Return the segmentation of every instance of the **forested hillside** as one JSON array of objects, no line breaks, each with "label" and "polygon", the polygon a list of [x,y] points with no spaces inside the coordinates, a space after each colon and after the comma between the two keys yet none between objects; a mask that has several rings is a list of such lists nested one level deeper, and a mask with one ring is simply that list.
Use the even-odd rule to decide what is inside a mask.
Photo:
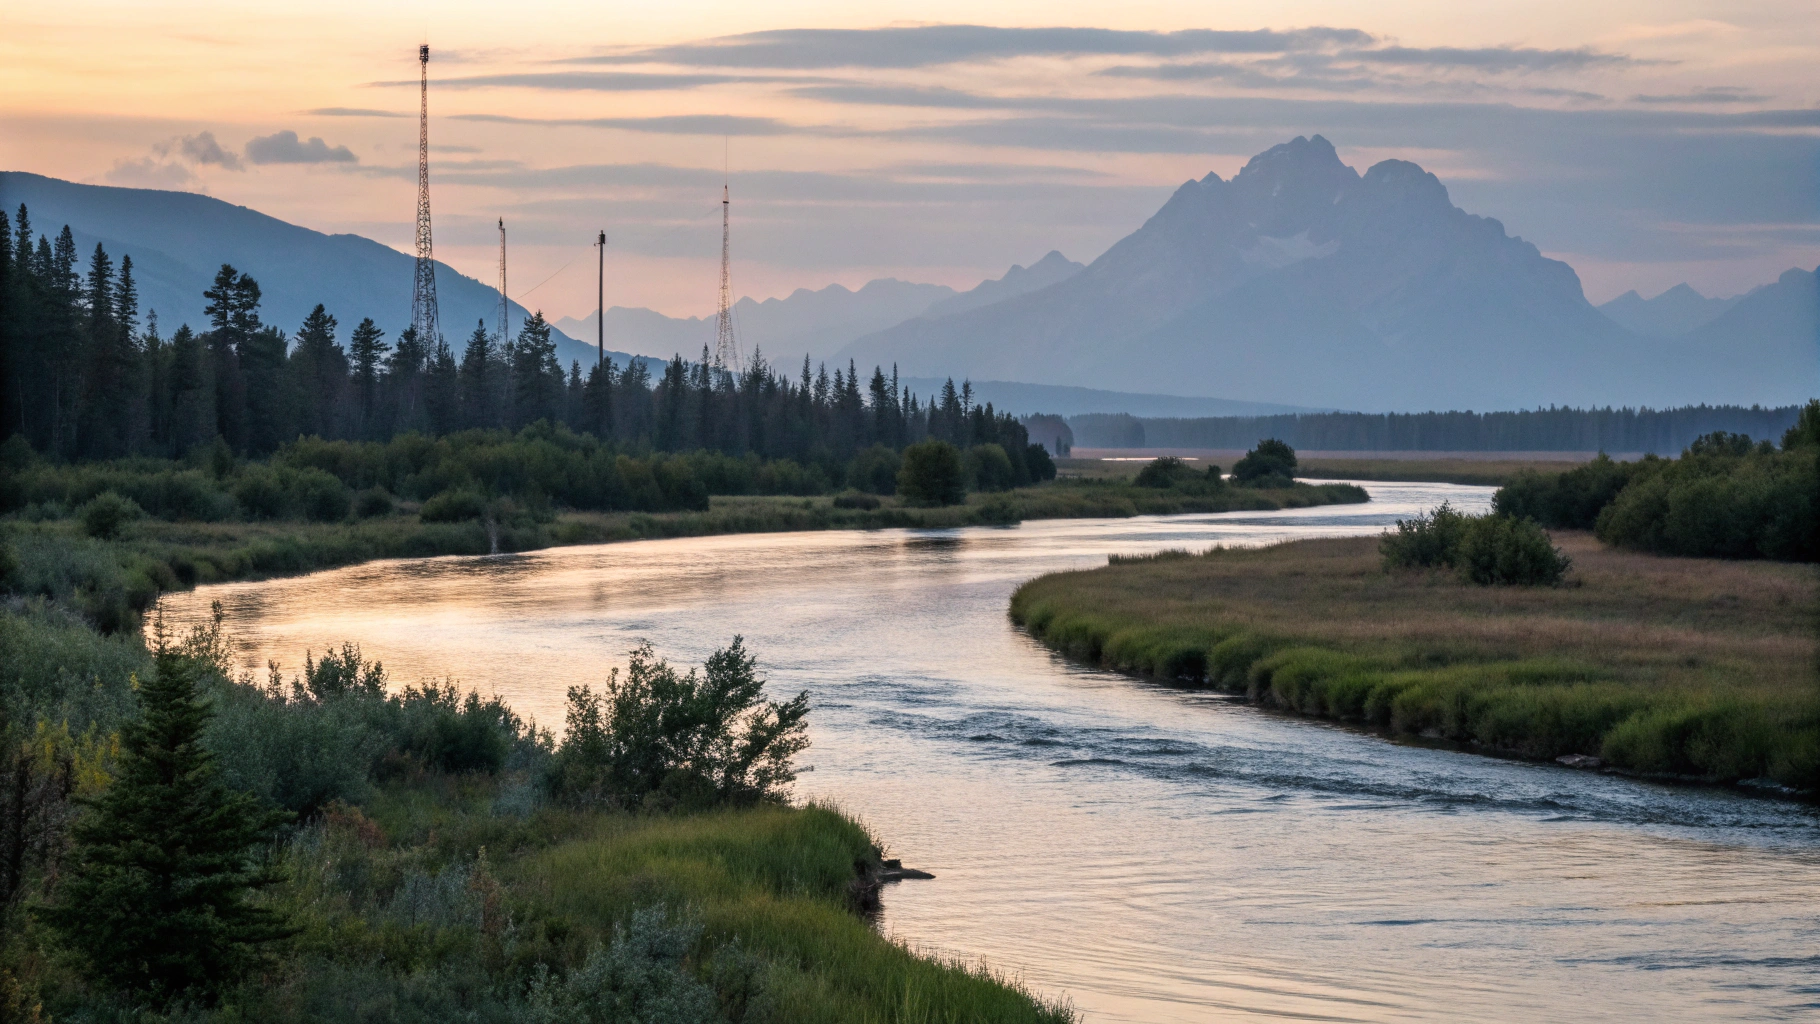
[{"label": "forested hillside", "polygon": [[39,452],[57,460],[185,456],[222,439],[234,454],[259,458],[300,437],[378,441],[413,432],[438,436],[473,429],[518,429],[545,420],[629,451],[712,451],[819,467],[837,487],[855,454],[876,445],[895,450],[928,438],[1004,448],[1014,483],[1030,482],[1027,432],[1014,418],[974,403],[970,386],[947,383],[939,396],[922,401],[876,366],[864,385],[854,364],[829,372],[805,362],[794,379],[755,358],[741,370],[675,357],[654,380],[644,361],[560,364],[549,325],[534,313],[514,337],[500,338],[478,323],[460,348],[406,331],[390,339],[371,317],[345,327],[320,304],[290,333],[262,319],[260,282],[224,263],[206,293],[208,321],[199,332],[183,325],[165,336],[156,323],[143,323],[131,258],[113,259],[101,245],[79,254],[71,231],[37,234],[23,206],[11,220],[0,215],[0,438],[21,435]]}]

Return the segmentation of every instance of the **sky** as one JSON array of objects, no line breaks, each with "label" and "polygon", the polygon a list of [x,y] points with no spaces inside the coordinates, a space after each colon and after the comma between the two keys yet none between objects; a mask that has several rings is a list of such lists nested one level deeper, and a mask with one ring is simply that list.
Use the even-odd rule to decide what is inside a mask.
[{"label": "sky", "polygon": [[1685,280],[1708,295],[1731,295],[1820,260],[1820,19],[1806,2],[1338,0],[1327,2],[897,2],[645,3],[101,2],[10,4],[0,15],[0,166],[85,182],[199,191],[325,232],[354,232],[412,251],[420,42],[430,44],[431,183],[437,257],[490,284],[497,278],[497,217],[508,225],[512,297],[559,318],[595,308],[593,237],[609,233],[607,302],[690,316],[712,312],[718,291],[720,184],[731,186],[734,294],[765,297],[888,276],[965,288],[1055,250],[1086,263],[1138,226],[1187,178],[1234,175],[1251,155],[1299,135],[1322,134],[1360,171],[1385,158],[1409,159],[1438,174],[1462,209],[1491,218],[1576,269],[1595,303],[1634,288],[1649,297]]}]

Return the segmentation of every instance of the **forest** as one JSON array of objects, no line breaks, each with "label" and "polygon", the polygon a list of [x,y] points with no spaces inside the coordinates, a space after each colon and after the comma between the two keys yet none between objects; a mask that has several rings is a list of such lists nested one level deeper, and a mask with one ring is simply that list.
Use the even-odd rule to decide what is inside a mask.
[{"label": "forest", "polygon": [[[795,378],[755,354],[744,368],[674,357],[654,379],[645,362],[559,365],[550,326],[538,312],[512,337],[499,337],[478,323],[457,349],[444,338],[419,338],[409,327],[392,337],[368,316],[342,334],[342,321],[319,304],[291,334],[260,317],[260,284],[251,274],[224,264],[206,293],[208,323],[169,330],[141,311],[130,256],[116,263],[99,243],[84,261],[67,226],[53,238],[35,232],[23,204],[10,219],[0,211],[0,440],[22,435],[36,452],[58,463],[139,457],[198,458],[220,438],[235,457],[262,459],[300,438],[379,443],[412,433],[436,438],[466,431],[513,431],[543,423],[596,439],[612,454],[647,459],[654,453],[709,452],[767,463],[789,459],[784,493],[818,493],[847,486],[878,490],[851,476],[856,456],[877,446],[895,452],[925,440],[943,440],[963,450],[991,444],[1003,449],[1012,487],[1042,479],[1049,460],[1032,452],[1027,431],[1015,418],[974,402],[971,385],[948,383],[937,396],[918,397],[878,366],[862,384],[858,367],[812,367],[807,357]],[[874,457],[859,468],[878,477]]]},{"label": "forest", "polygon": [[1560,451],[1676,454],[1699,437],[1719,430],[1761,438],[1778,436],[1795,424],[1800,406],[1771,408],[1705,405],[1670,409],[1557,407],[1495,412],[1458,411],[1407,413],[1328,412],[1256,416],[1189,418],[1142,418],[1121,414],[1094,414],[1069,418],[1074,444],[1081,447],[1245,449],[1261,438],[1278,438],[1296,447],[1319,451]]}]

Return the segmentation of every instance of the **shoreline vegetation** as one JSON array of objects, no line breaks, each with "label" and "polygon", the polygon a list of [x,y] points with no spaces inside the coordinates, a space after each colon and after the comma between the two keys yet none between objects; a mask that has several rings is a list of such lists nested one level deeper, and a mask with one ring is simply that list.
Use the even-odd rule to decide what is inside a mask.
[{"label": "shoreline vegetation", "polygon": [[1047,575],[1023,584],[1010,601],[1010,618],[1058,653],[1112,669],[1224,690],[1288,712],[1363,725],[1395,736],[1445,740],[1488,751],[1651,776],[1753,785],[1812,798],[1820,788],[1820,663],[1814,628],[1820,612],[1813,567],[1820,552],[1820,401],[1815,401],[1776,444],[1722,431],[1697,438],[1678,458],[1619,463],[1604,457],[1553,475],[1524,470],[1494,496],[1492,513],[1470,517],[1444,504],[1375,538],[1297,541],[1260,549],[1113,557],[1104,568]]},{"label": "shoreline vegetation", "polygon": [[1811,566],[1758,561],[1676,558],[1606,547],[1584,532],[1556,532],[1553,537],[1574,567],[1567,587],[1479,586],[1449,571],[1385,570],[1377,538],[1305,540],[1268,547],[1112,559],[1104,568],[1048,575],[1026,583],[1011,598],[1010,617],[1041,642],[1065,656],[1131,674],[1224,690],[1283,711],[1370,727],[1395,737],[1450,741],[1489,752],[1550,760],[1567,757],[1640,775],[1765,784],[1810,795],[1820,786],[1820,692],[1815,685],[1814,621],[1819,610]]}]

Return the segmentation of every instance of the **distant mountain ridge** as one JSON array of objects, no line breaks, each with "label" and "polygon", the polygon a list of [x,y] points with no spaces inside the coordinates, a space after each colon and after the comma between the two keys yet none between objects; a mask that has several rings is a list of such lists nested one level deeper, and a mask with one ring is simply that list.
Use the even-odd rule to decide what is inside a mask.
[{"label": "distant mountain ridge", "polygon": [[1648,341],[1622,328],[1587,302],[1573,268],[1506,234],[1500,223],[1453,207],[1440,180],[1413,163],[1387,159],[1361,175],[1341,162],[1327,140],[1315,135],[1277,146],[1255,157],[1229,182],[1214,175],[1186,183],[1143,226],[1063,283],[951,316],[911,321],[857,341],[839,355],[863,363],[896,361],[905,373],[955,372],[985,378],[1096,386],[1123,391],[1191,391],[1350,409],[1519,408],[1556,403],[1577,405],[1796,402],[1814,392],[1820,345],[1811,331],[1794,339],[1738,336],[1723,355],[1694,339]]},{"label": "distant mountain ridge", "polygon": [[1597,307],[1603,313],[1624,328],[1639,335],[1669,338],[1684,336],[1714,320],[1739,302],[1745,296],[1741,295],[1725,298],[1708,298],[1684,282],[1650,299],[1643,299],[1636,290],[1632,290]]},{"label": "distant mountain ridge", "polygon": [[[392,337],[409,324],[415,258],[358,235],[328,235],[206,196],[191,193],[80,184],[23,172],[0,172],[0,205],[11,218],[26,204],[35,233],[55,236],[67,223],[75,236],[84,261],[99,241],[117,263],[122,255],[132,255],[144,310],[157,312],[166,336],[182,322],[200,328],[205,322],[203,294],[222,263],[229,263],[260,281],[263,320],[291,333],[318,302],[339,319],[343,338],[362,317],[371,317]],[[438,262],[437,279],[440,320],[445,339],[459,354],[478,320],[491,326],[497,321],[497,290]],[[594,357],[595,349],[558,338],[561,361]],[[530,314],[516,302],[510,304],[510,323],[521,324]]]}]

